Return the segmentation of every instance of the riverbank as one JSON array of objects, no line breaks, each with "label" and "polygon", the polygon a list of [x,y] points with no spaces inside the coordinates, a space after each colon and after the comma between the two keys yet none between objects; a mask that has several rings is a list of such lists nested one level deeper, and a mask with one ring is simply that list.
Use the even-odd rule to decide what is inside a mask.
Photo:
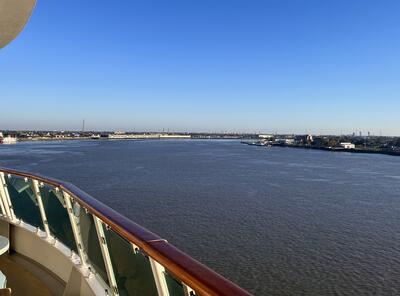
[{"label": "riverbank", "polygon": [[334,152],[360,153],[367,154],[381,154],[395,156],[400,156],[400,151],[386,150],[378,148],[361,148],[347,149],[339,147],[321,147],[302,145],[294,145],[278,144],[264,145],[258,142],[253,142],[243,141],[240,143],[253,146],[278,147],[282,147],[302,149],[307,149],[320,150]]},{"label": "riverbank", "polygon": [[40,137],[37,137],[33,138],[18,138],[18,142],[22,142],[41,141],[61,141],[86,140],[96,140],[89,137],[70,137],[58,138]]},{"label": "riverbank", "polygon": [[240,140],[235,137],[205,137],[207,138],[199,137],[178,137],[164,136],[162,137],[132,137],[120,138],[110,137],[112,138],[106,137],[95,138],[89,137],[66,137],[54,138],[46,137],[24,138],[17,138],[17,142],[47,142],[68,141],[127,141],[132,140],[130,141],[157,140],[163,141],[170,140],[222,140],[220,141],[227,140]]}]

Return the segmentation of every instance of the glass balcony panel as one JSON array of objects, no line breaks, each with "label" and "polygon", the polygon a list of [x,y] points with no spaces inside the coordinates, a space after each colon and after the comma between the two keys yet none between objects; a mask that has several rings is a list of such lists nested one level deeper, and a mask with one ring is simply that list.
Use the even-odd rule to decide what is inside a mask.
[{"label": "glass balcony panel", "polygon": [[170,296],[184,296],[184,291],[183,284],[178,280],[167,272],[165,272],[165,277],[169,293]]},{"label": "glass balcony panel", "polygon": [[123,296],[127,295],[136,296],[142,295],[157,296],[157,291],[149,259],[146,255],[139,251],[136,255],[134,252],[131,244],[113,231],[109,230],[104,227],[104,230],[113,268],[118,286],[119,294]]},{"label": "glass balcony panel", "polygon": [[54,187],[51,187],[46,185],[39,188],[49,227],[50,233],[65,245],[76,252],[78,252],[73,233],[68,214],[63,195],[61,191],[57,191]]},{"label": "glass balcony panel", "polygon": [[108,284],[109,284],[108,278],[99,242],[94,222],[93,217],[90,213],[86,213],[86,211],[76,203],[73,203],[74,213],[79,221],[79,227],[81,235],[83,247],[86,253],[89,264],[93,266],[95,270],[93,271],[96,273]]},{"label": "glass balcony panel", "polygon": [[33,226],[38,227],[43,230],[44,228],[39,209],[33,188],[32,180],[27,180],[27,181],[23,178],[11,175],[11,177],[5,176],[5,180],[10,198],[16,217]]}]

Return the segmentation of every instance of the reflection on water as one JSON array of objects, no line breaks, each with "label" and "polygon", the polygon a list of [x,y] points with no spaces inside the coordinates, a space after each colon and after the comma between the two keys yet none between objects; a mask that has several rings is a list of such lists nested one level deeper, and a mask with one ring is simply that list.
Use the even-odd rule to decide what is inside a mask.
[{"label": "reflection on water", "polygon": [[394,295],[400,293],[400,184],[400,158],[381,155],[338,153],[296,149],[251,147],[235,141],[82,141],[39,143],[20,143],[10,146],[0,146],[0,165],[36,172],[72,182],[132,219],[156,232],[193,256],[257,295],[306,295],[349,294]]}]

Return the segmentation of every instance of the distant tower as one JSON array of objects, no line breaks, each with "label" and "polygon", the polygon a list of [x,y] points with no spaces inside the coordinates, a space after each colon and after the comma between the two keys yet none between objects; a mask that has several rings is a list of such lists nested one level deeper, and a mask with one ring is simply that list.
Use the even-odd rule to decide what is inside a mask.
[{"label": "distant tower", "polygon": [[85,121],[83,118],[82,128],[82,132],[85,132]]},{"label": "distant tower", "polygon": [[310,134],[308,134],[307,139],[307,143],[309,144],[313,143],[313,136]]}]

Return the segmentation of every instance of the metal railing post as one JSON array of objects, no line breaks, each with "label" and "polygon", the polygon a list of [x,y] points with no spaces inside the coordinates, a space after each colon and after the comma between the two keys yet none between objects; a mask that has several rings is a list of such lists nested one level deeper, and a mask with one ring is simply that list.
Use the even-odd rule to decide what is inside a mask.
[{"label": "metal railing post", "polygon": [[34,192],[38,205],[40,211],[41,219],[42,217],[43,226],[47,236],[47,238],[51,238],[51,235],[47,219],[41,196],[39,186],[39,184],[37,180],[32,179],[33,186]]},{"label": "metal railing post", "polygon": [[81,261],[82,266],[86,266],[86,263],[87,259],[84,251],[83,246],[82,240],[79,228],[78,227],[78,222],[73,210],[72,205],[71,198],[69,194],[64,191],[62,191],[63,196],[65,201],[70,222],[74,237],[75,241]]},{"label": "metal railing post", "polygon": [[165,268],[160,264],[156,261],[150,257],[149,258],[149,259],[154,278],[159,296],[169,296],[169,292],[167,284],[165,277]]},{"label": "metal railing post", "polygon": [[[6,207],[4,203],[4,195],[3,188],[0,184],[0,205],[2,213],[4,216],[8,216],[8,211],[6,211]],[[0,183],[2,183],[1,180]]]},{"label": "metal railing post", "polygon": [[196,295],[195,291],[185,284],[183,282],[184,295],[187,296],[194,296]]},{"label": "metal railing post", "polygon": [[103,227],[103,223],[99,218],[92,214],[96,230],[103,257],[104,262],[106,269],[108,278],[112,291],[111,291],[113,295],[119,295],[118,289],[112,264],[110,255],[107,243],[105,236]]},{"label": "metal railing post", "polygon": [[14,220],[15,219],[15,215],[13,209],[9,194],[7,187],[7,185],[5,181],[5,177],[4,172],[0,172],[0,189],[3,200],[4,205],[8,216],[11,220]]}]

